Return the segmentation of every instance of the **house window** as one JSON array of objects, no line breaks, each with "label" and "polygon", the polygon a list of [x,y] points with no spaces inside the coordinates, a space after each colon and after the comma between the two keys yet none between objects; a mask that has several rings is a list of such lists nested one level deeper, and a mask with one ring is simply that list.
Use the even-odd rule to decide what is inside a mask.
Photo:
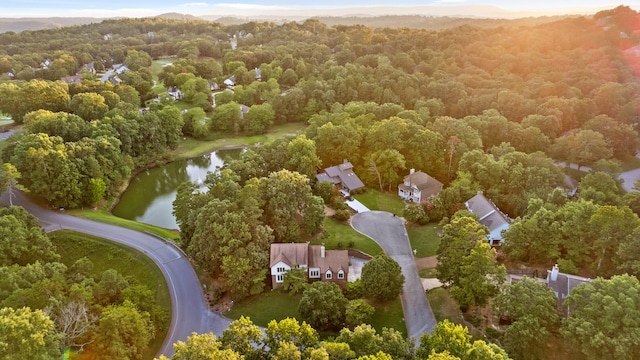
[{"label": "house window", "polygon": [[285,272],[285,268],[283,267],[278,267],[276,270],[277,273],[283,273]]},{"label": "house window", "polygon": [[340,270],[337,275],[337,278],[340,279],[344,279],[344,271],[342,270]]},{"label": "house window", "polygon": [[276,275],[276,282],[278,283],[282,283],[284,279],[284,276],[282,275]]},{"label": "house window", "polygon": [[311,278],[319,278],[320,276],[320,271],[317,269],[312,269],[311,271],[310,269],[309,276]]},{"label": "house window", "polygon": [[325,279],[329,280],[332,279],[332,272],[330,270],[326,270],[328,271],[325,274]]}]

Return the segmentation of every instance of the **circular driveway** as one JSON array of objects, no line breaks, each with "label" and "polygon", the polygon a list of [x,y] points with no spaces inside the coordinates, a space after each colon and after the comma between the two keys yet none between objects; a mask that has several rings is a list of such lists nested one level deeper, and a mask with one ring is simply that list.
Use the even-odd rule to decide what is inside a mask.
[{"label": "circular driveway", "polygon": [[437,322],[434,316],[418,274],[405,226],[403,220],[390,213],[381,211],[370,211],[357,214],[351,219],[351,224],[354,229],[371,238],[379,244],[385,252],[401,266],[405,281],[402,294],[402,303],[405,321],[407,328],[408,336],[415,338],[418,344],[421,335],[426,332],[430,332],[436,326]]},{"label": "circular driveway", "polygon": [[[157,356],[164,355],[172,357],[174,353],[173,344],[180,340],[185,341],[192,332],[203,333],[213,332],[219,337],[232,321],[210,310],[205,302],[199,280],[190,262],[179,249],[157,238],[137,231],[67,215],[38,206],[28,199],[22,192],[16,191],[16,195],[13,199],[13,204],[22,206],[37,218],[43,228],[47,231],[52,231],[62,229],[69,229],[97,236],[132,247],[142,252],[154,261],[161,270],[168,285],[172,306],[171,324],[164,342]],[[6,192],[0,196],[0,203],[9,204],[9,196]]]}]

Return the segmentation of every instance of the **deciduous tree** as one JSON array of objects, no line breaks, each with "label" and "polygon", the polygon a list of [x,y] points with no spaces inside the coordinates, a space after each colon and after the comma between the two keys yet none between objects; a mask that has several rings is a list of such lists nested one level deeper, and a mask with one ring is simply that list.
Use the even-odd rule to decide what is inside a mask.
[{"label": "deciduous tree", "polygon": [[20,360],[24,359],[45,360],[52,359],[60,357],[59,343],[60,335],[55,332],[53,322],[42,310],[32,310],[28,308],[12,309],[14,308],[2,308],[0,311],[0,357],[7,360]]},{"label": "deciduous tree", "polygon": [[393,259],[386,255],[377,255],[364,265],[362,272],[362,286],[365,297],[373,298],[387,301],[396,298],[402,291],[405,279],[399,264]]},{"label": "deciduous tree", "polygon": [[348,301],[338,285],[329,282],[317,281],[305,289],[300,300],[298,310],[302,317],[311,325],[315,328],[322,329],[326,329],[342,325],[345,318],[345,312]]},{"label": "deciduous tree", "polygon": [[[507,314],[513,322],[507,329],[504,335],[504,343],[511,356],[518,359],[537,359],[543,356],[549,338],[559,322],[557,307],[557,300],[552,290],[536,279],[525,277],[521,280],[507,285],[502,293],[497,296],[493,304],[498,314]],[[531,331],[536,328],[535,332]]]},{"label": "deciduous tree", "polygon": [[640,283],[635,276],[625,275],[614,276],[610,279],[596,278],[590,283],[585,283],[574,288],[569,296],[565,299],[564,304],[569,310],[569,317],[564,321],[560,330],[564,337],[574,349],[581,352],[588,359],[599,359],[612,358],[624,360],[630,360],[640,357],[640,338],[638,334],[640,330]]}]

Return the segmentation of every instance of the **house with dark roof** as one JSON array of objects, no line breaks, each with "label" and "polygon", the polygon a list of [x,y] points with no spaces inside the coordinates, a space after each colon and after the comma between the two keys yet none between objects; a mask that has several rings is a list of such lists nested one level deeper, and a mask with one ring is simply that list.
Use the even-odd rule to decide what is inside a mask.
[{"label": "house with dark roof", "polygon": [[563,273],[559,272],[559,268],[556,263],[552,269],[553,270],[547,270],[547,279],[546,277],[547,286],[553,290],[558,300],[558,307],[559,305],[568,317],[570,309],[564,306],[563,305],[564,299],[570,294],[573,289],[581,284],[591,282],[591,279]]},{"label": "house with dark roof", "polygon": [[508,229],[511,222],[511,220],[506,214],[502,213],[498,207],[490,200],[483,195],[482,191],[478,191],[477,195],[468,200],[465,204],[466,208],[472,213],[478,215],[480,224],[487,226],[490,232],[489,237],[489,242],[491,246],[499,246],[503,243],[502,231]]},{"label": "house with dark roof", "polygon": [[323,245],[310,245],[307,243],[273,243],[270,249],[270,273],[272,281],[272,287],[277,288],[281,286],[284,281],[284,274],[292,269],[304,269],[309,280],[314,281],[324,281],[333,282],[343,286],[346,282],[348,278],[349,268],[349,261],[348,250],[326,250]]},{"label": "house with dark roof", "polygon": [[443,189],[443,184],[434,178],[421,171],[416,171],[412,168],[407,176],[404,177],[404,182],[398,186],[398,195],[405,200],[417,203],[423,203],[430,197],[438,194]]},{"label": "house with dark roof", "polygon": [[349,162],[346,159],[342,164],[326,168],[323,173],[316,175],[317,181],[328,181],[350,192],[364,187],[363,183],[353,171],[353,165]]}]

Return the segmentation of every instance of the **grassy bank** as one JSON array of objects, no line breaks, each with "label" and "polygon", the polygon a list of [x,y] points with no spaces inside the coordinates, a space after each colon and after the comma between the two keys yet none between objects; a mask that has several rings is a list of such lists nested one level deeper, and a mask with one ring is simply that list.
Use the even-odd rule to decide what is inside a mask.
[{"label": "grassy bank", "polygon": [[[69,267],[82,257],[87,257],[93,264],[93,275],[98,276],[107,269],[114,269],[125,277],[130,278],[150,289],[153,293],[157,304],[171,314],[171,301],[168,286],[161,271],[151,259],[142,253],[129,247],[97,237],[68,230],[61,230],[48,234],[61,257],[60,261]],[[153,358],[161,347],[166,336],[170,322],[170,317],[166,323],[160,325],[153,340],[143,358]]]},{"label": "grassy bank", "polygon": [[196,140],[191,138],[187,138],[180,142],[178,148],[171,152],[172,158],[176,159],[181,158],[190,158],[212,152],[218,149],[252,145],[270,143],[279,138],[289,135],[295,135],[302,132],[307,126],[301,123],[291,123],[272,127],[266,134],[251,136],[231,136],[205,141]]},{"label": "grassy bank", "polygon": [[111,214],[104,209],[93,210],[87,209],[76,209],[67,211],[68,214],[75,216],[100,222],[118,226],[142,232],[148,232],[154,234],[163,238],[175,241],[179,241],[180,237],[178,232],[139,222],[118,217]]}]

